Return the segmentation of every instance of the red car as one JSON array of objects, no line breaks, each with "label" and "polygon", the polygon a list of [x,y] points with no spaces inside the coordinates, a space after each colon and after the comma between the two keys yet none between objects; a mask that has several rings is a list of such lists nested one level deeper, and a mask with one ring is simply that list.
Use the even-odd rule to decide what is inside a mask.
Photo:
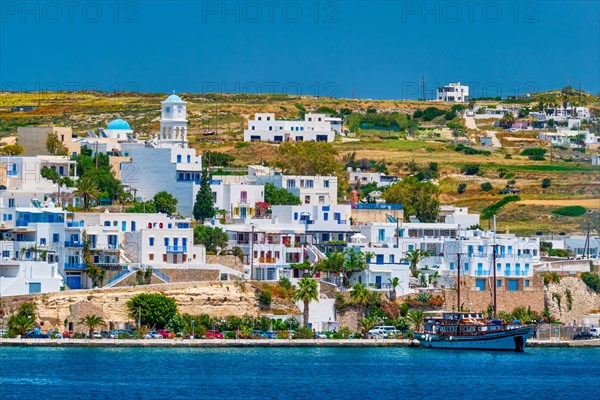
[{"label": "red car", "polygon": [[157,330],[157,333],[161,335],[162,337],[166,339],[171,337],[171,332],[167,330],[163,329],[159,329],[161,330]]},{"label": "red car", "polygon": [[73,332],[74,331],[66,330],[62,333],[63,338],[69,338],[73,337]]},{"label": "red car", "polygon": [[223,337],[222,333],[221,333],[216,330],[207,330],[206,335],[205,335],[207,339],[222,339]]}]

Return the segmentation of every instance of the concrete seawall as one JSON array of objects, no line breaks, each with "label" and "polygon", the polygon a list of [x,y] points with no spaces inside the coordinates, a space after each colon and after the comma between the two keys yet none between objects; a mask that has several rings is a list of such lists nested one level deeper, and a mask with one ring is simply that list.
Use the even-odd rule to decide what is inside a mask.
[{"label": "concrete seawall", "polygon": [[[231,348],[254,347],[287,347],[291,348],[300,347],[380,347],[421,348],[419,341],[411,340],[387,339],[386,340],[364,339],[297,339],[293,340],[281,339],[268,340],[264,339],[238,339],[224,340],[218,339],[212,340],[208,339],[182,340],[151,340],[125,339],[121,340],[107,339],[90,340],[86,339],[0,339],[0,347],[86,347],[129,348],[133,347],[142,348]],[[528,340],[527,347],[600,347],[600,340],[566,341],[548,341]]]}]

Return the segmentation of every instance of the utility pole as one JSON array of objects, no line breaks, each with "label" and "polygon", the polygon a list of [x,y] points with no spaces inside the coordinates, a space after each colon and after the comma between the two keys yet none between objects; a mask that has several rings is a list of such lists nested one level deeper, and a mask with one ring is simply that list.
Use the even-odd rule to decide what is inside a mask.
[{"label": "utility pole", "polygon": [[425,79],[423,74],[421,84],[421,89],[422,99],[420,100],[424,101],[426,100],[426,96]]},{"label": "utility pole", "polygon": [[587,258],[589,261],[590,257],[590,223],[587,224],[587,228],[586,239],[584,249],[584,254],[587,253]]},{"label": "utility pole", "polygon": [[215,105],[215,135],[219,134],[218,133],[218,102],[216,102]]}]

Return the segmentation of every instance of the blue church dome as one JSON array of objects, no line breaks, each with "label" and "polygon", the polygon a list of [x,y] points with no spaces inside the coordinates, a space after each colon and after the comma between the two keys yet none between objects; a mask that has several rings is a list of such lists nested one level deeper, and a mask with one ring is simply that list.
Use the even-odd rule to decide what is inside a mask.
[{"label": "blue church dome", "polygon": [[119,118],[114,120],[109,123],[106,129],[109,130],[131,130],[131,128],[129,124],[124,120]]},{"label": "blue church dome", "polygon": [[168,102],[183,102],[181,98],[177,95],[173,94],[169,96],[168,96],[166,100]]}]

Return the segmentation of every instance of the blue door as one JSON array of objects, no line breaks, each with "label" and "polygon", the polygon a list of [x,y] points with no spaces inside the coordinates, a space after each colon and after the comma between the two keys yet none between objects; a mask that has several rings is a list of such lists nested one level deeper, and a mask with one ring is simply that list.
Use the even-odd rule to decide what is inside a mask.
[{"label": "blue door", "polygon": [[382,283],[382,277],[380,276],[376,276],[376,287],[379,289],[381,289]]},{"label": "blue door", "polygon": [[71,289],[81,289],[81,276],[77,276],[69,275],[71,276],[67,276],[66,282],[67,286]]}]

